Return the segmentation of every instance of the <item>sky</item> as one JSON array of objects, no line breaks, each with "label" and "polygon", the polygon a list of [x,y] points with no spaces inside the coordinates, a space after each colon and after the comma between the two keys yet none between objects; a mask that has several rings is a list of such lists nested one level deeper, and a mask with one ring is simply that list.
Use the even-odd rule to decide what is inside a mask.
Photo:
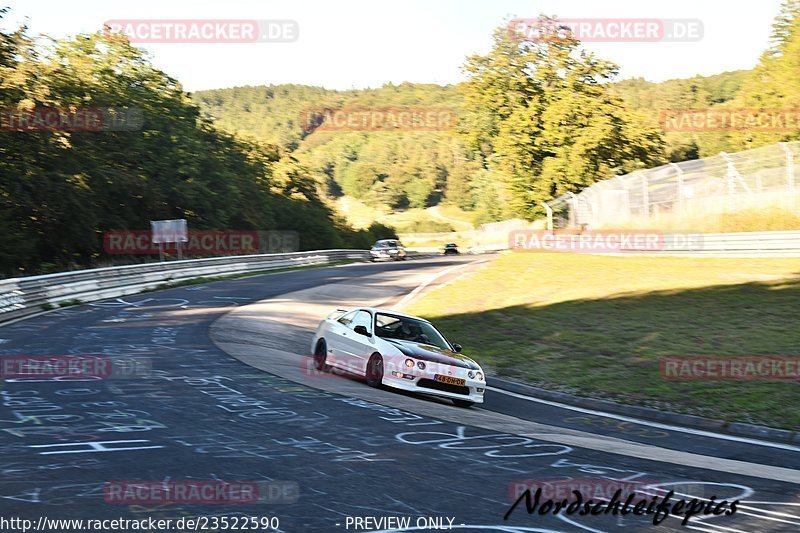
[{"label": "sky", "polygon": [[1,23],[6,29],[26,21],[31,33],[61,37],[96,31],[107,21],[118,19],[287,19],[297,21],[300,37],[294,42],[188,44],[184,43],[141,44],[151,55],[153,64],[179,80],[188,91],[246,85],[296,83],[339,89],[378,87],[388,82],[456,83],[465,79],[461,68],[468,54],[485,53],[490,49],[492,31],[510,18],[533,18],[543,13],[564,18],[648,18],[699,19],[703,25],[703,38],[695,42],[632,43],[585,43],[588,49],[620,66],[620,79],[639,77],[654,81],[752,68],[768,44],[771,25],[780,8],[780,0],[588,0],[408,0],[400,1],[378,0],[155,0],[25,0],[0,0],[0,5],[8,5],[12,10]]}]

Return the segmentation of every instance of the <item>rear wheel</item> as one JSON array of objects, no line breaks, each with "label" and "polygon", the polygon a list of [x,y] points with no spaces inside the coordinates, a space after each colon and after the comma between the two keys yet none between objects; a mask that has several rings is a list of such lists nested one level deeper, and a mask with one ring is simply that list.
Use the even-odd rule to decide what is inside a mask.
[{"label": "rear wheel", "polygon": [[452,401],[457,407],[468,408],[473,406],[475,402],[467,400],[456,399],[452,399]]},{"label": "rear wheel", "polygon": [[378,354],[373,354],[368,361],[366,372],[366,383],[371,387],[381,387],[384,373],[382,357]]},{"label": "rear wheel", "polygon": [[327,363],[327,348],[326,343],[324,339],[320,339],[317,344],[315,349],[314,356],[314,363],[316,370],[325,372],[331,368]]}]

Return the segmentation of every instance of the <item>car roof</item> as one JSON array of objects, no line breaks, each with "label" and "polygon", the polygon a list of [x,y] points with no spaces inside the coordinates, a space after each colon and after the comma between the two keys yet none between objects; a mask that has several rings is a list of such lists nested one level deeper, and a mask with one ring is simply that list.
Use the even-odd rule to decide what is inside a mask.
[{"label": "car roof", "polygon": [[426,322],[430,322],[423,318],[390,309],[370,307],[359,307],[350,310],[349,312],[357,310],[362,310],[367,311],[373,313],[380,313],[402,317],[406,318],[410,318]]},{"label": "car roof", "polygon": [[397,242],[400,240],[398,239],[382,239],[375,242],[378,243]]}]

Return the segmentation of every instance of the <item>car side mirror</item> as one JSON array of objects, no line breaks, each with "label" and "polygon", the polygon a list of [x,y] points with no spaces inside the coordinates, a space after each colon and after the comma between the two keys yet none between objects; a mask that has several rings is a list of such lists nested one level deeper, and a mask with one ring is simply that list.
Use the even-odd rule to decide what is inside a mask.
[{"label": "car side mirror", "polygon": [[454,352],[459,353],[462,351],[462,346],[459,344],[452,344],[453,350]]},{"label": "car side mirror", "polygon": [[354,332],[358,334],[363,335],[367,337],[372,337],[372,334],[368,332],[366,326],[362,325],[358,325],[354,328]]}]

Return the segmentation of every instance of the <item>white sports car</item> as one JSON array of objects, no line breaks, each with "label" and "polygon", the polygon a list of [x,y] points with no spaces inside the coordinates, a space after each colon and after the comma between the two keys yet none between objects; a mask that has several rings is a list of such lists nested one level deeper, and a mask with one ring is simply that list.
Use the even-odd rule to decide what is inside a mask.
[{"label": "white sports car", "polygon": [[375,387],[382,385],[449,398],[458,406],[466,407],[482,402],[486,384],[483,370],[475,361],[459,353],[462,346],[450,343],[428,320],[393,311],[366,307],[350,310],[336,310],[320,323],[312,341],[312,352],[316,369],[322,372],[332,367],[365,377],[368,385]]}]

